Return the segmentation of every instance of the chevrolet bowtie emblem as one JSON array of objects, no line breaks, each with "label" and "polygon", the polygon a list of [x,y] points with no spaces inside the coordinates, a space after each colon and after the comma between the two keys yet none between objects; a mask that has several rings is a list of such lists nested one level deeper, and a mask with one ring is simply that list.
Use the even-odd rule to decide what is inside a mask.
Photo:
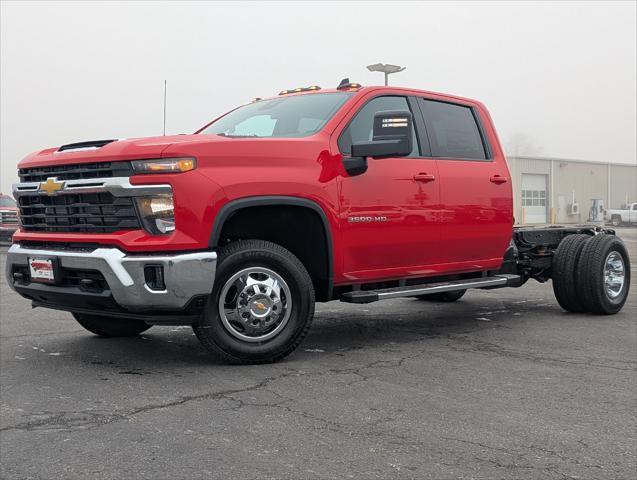
[{"label": "chevrolet bowtie emblem", "polygon": [[259,301],[255,302],[254,303],[254,304],[258,309],[262,311],[266,310],[266,306],[261,302],[257,302]]},{"label": "chevrolet bowtie emblem", "polygon": [[64,188],[65,181],[58,182],[56,177],[49,177],[45,182],[41,182],[39,187],[39,191],[44,192],[49,195],[54,195],[58,192]]}]

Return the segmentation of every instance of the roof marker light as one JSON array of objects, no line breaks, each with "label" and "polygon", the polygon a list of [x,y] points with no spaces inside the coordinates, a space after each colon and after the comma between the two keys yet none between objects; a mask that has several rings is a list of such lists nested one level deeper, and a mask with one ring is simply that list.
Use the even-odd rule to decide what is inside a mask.
[{"label": "roof marker light", "polygon": [[285,95],[293,93],[305,92],[310,91],[316,91],[321,89],[319,86],[315,85],[308,87],[300,87],[293,89],[283,90],[277,95]]}]

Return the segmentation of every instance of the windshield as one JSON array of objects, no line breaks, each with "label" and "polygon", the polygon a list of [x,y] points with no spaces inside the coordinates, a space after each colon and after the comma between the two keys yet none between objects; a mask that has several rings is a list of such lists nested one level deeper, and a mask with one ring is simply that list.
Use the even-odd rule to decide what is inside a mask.
[{"label": "windshield", "polygon": [[285,138],[309,136],[319,131],[339,109],[352,94],[340,92],[338,93],[318,93],[276,98],[257,102],[240,107],[214,122],[199,133],[204,134],[212,134],[236,137],[270,137]]},{"label": "windshield", "polygon": [[6,196],[1,196],[0,199],[0,207],[15,207],[16,205],[15,201],[10,197]]}]

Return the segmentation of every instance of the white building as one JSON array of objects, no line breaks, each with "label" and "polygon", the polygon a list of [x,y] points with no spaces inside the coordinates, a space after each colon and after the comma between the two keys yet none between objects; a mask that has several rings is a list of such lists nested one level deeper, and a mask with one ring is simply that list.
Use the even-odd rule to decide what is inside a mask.
[{"label": "white building", "polygon": [[512,156],[507,158],[512,177],[514,193],[514,213],[517,223],[526,224],[561,223],[585,223],[588,219],[593,200],[601,199],[605,208],[619,208],[624,204],[637,201],[637,165],[583,161],[568,159],[541,157]]}]

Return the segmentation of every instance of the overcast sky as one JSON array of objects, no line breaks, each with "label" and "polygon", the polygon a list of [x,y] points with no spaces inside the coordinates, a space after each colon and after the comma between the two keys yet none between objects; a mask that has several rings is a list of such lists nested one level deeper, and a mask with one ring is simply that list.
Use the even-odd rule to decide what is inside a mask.
[{"label": "overcast sky", "polygon": [[215,116],[254,97],[272,95],[285,88],[315,84],[334,88],[343,76],[366,85],[382,83],[381,75],[368,72],[364,66],[378,62],[404,65],[408,69],[390,78],[393,84],[462,95],[482,100],[490,110],[503,143],[514,153],[632,163],[636,162],[636,3],[588,2],[542,3],[401,3],[395,2],[319,3],[299,2],[265,3],[145,2],[134,4],[108,3],[1,2],[1,189],[6,192],[15,180],[15,164],[29,152],[74,141],[156,135],[162,132],[163,81],[168,80],[168,133],[190,133]]}]

